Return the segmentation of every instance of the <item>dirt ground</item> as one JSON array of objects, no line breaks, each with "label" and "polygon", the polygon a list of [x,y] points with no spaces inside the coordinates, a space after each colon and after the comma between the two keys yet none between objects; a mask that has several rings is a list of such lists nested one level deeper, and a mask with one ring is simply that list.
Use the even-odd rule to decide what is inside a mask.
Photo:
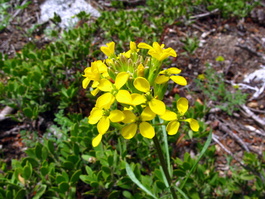
[{"label": "dirt ground", "polygon": [[[227,88],[233,92],[233,84],[247,83],[242,82],[246,76],[265,65],[265,25],[255,16],[256,9],[251,16],[243,20],[229,19],[221,19],[218,17],[210,14],[203,17],[199,15],[194,17],[196,21],[187,26],[173,25],[165,27],[164,32],[161,39],[166,46],[174,48],[178,52],[178,57],[174,63],[183,71],[182,75],[188,78],[190,85],[190,90],[192,90],[192,80],[205,71],[205,64],[211,64],[217,73],[221,73],[225,75]],[[234,112],[231,116],[216,108],[214,103],[204,101],[204,96],[200,93],[190,97],[193,101],[197,101],[204,104],[210,108],[209,114],[205,117],[205,121],[213,131],[214,134],[212,144],[216,146],[217,152],[217,167],[221,173],[227,171],[226,160],[224,154],[231,154],[234,158],[233,162],[237,164],[243,164],[241,161],[242,156],[245,151],[253,152],[261,156],[265,150],[264,146],[265,142],[265,97],[264,86],[265,82],[258,82],[254,80],[247,84],[261,91],[258,97],[252,98],[255,93],[252,89],[243,89],[243,93],[248,93],[248,99],[245,105],[242,105],[239,110]],[[39,15],[41,1],[34,1],[25,10],[18,13],[14,10],[12,10],[14,17],[10,25],[4,30],[0,32],[0,52],[4,53],[11,57],[30,41],[35,42],[40,48],[49,42],[45,38],[42,28],[45,28],[45,24],[37,29],[32,36],[27,31],[37,22]],[[23,124],[15,122],[11,120],[0,121],[0,143],[4,156],[9,158],[19,158],[23,153],[23,145],[21,142],[19,131],[14,133],[6,133]],[[199,39],[200,47],[192,54],[188,56],[183,53],[183,41],[187,36]],[[99,1],[93,5],[105,10],[110,9],[108,1]],[[219,56],[223,56],[225,60],[222,65],[214,59]],[[183,150],[192,151],[192,139],[190,145],[183,146]],[[191,94],[185,91],[182,95],[189,95]],[[265,12],[265,7],[259,8]]]}]

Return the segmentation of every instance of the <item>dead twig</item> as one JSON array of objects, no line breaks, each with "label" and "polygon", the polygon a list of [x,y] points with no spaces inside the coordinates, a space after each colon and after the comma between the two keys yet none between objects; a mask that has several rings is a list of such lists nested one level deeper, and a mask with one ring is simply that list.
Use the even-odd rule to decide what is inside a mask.
[{"label": "dead twig", "polygon": [[213,140],[227,153],[233,157],[233,159],[234,159],[238,162],[239,162],[241,166],[246,167],[246,166],[240,159],[235,156],[234,155],[231,151],[224,146],[219,140],[217,136],[213,134],[212,137]]},{"label": "dead twig", "polygon": [[226,124],[225,124],[220,121],[219,125],[219,129],[223,131],[224,132],[228,133],[230,137],[231,137],[239,144],[248,152],[250,152],[249,147],[238,135],[234,133],[228,128]]},{"label": "dead twig", "polygon": [[17,126],[8,131],[6,131],[1,134],[0,133],[0,138],[4,138],[5,137],[19,134],[21,130],[24,130],[29,128],[27,124],[23,124],[25,125]]},{"label": "dead twig", "polygon": [[251,117],[264,131],[265,129],[265,120],[262,119],[256,115],[245,105],[243,105],[239,106],[242,107],[240,108],[244,110],[241,110],[247,117]]},{"label": "dead twig", "polygon": [[239,47],[245,50],[246,50],[252,54],[258,57],[260,57],[264,60],[265,60],[265,56],[262,54],[258,52],[254,49],[246,45],[238,44],[237,43],[236,47]]},{"label": "dead twig", "polygon": [[211,15],[215,14],[219,12],[219,9],[218,8],[213,10],[212,11],[200,14],[196,15],[190,17],[190,19],[199,19],[210,16]]}]

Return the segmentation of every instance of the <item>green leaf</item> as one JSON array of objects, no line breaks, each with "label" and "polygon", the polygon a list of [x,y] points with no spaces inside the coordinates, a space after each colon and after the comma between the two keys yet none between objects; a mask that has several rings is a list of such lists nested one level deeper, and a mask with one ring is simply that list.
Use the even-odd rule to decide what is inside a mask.
[{"label": "green leaf", "polygon": [[56,178],[56,183],[59,184],[63,182],[65,182],[66,179],[61,175],[58,175]]},{"label": "green leaf", "polygon": [[28,160],[31,164],[33,168],[36,167],[40,166],[39,165],[38,161],[36,159],[28,157],[27,157],[23,159],[22,164],[22,165],[26,165],[26,164]]},{"label": "green leaf", "polygon": [[20,189],[15,196],[14,199],[24,199],[26,196],[26,191],[24,189]]},{"label": "green leaf", "polygon": [[31,199],[40,199],[43,194],[45,193],[47,186],[47,185],[40,184],[42,185],[38,185],[34,188],[36,189],[36,193],[34,197]]},{"label": "green leaf", "polygon": [[81,170],[76,170],[78,171],[75,171],[71,177],[70,181],[71,185],[73,185],[78,181],[81,174],[82,173]]},{"label": "green leaf", "polygon": [[113,190],[108,196],[109,199],[115,199],[120,198],[120,194],[117,190]]},{"label": "green leaf", "polygon": [[73,163],[69,161],[65,161],[64,163],[63,161],[63,167],[67,169],[74,169],[75,168],[74,163]]},{"label": "green leaf", "polygon": [[63,193],[67,192],[69,189],[69,184],[66,182],[61,182],[59,185],[59,190]]},{"label": "green leaf", "polygon": [[128,191],[123,191],[122,193],[125,198],[132,198],[132,194]]},{"label": "green leaf", "polygon": [[205,143],[205,144],[198,158],[194,164],[190,171],[182,183],[179,187],[180,187],[180,190],[182,190],[186,183],[186,182],[192,173],[195,169],[198,163],[203,156],[206,151],[208,148],[211,142],[212,138],[212,133],[209,133],[209,135],[206,142]]},{"label": "green leaf", "polygon": [[42,145],[39,143],[37,143],[35,147],[35,153],[37,158],[41,160],[42,158]]},{"label": "green leaf", "polygon": [[241,174],[239,177],[240,179],[248,181],[251,180],[255,179],[255,176],[250,174]]},{"label": "green leaf", "polygon": [[51,154],[54,154],[55,150],[54,146],[54,142],[50,140],[48,140],[47,147],[48,145],[48,149]]},{"label": "green leaf", "polygon": [[26,117],[31,118],[33,117],[33,110],[29,107],[27,107],[23,109],[23,112]]},{"label": "green leaf", "polygon": [[45,177],[49,172],[49,168],[45,166],[46,167],[42,167],[40,170],[42,176]]},{"label": "green leaf", "polygon": [[23,169],[23,177],[27,180],[31,177],[32,173],[32,166],[29,161],[28,163],[27,161],[27,163]]},{"label": "green leaf", "polygon": [[133,182],[145,192],[149,195],[156,199],[158,198],[153,194],[137,179],[130,166],[126,161],[126,170],[127,174]]},{"label": "green leaf", "polygon": [[48,149],[46,147],[42,147],[42,160],[46,160],[46,159],[48,156]]},{"label": "green leaf", "polygon": [[173,171],[174,176],[183,177],[186,175],[186,172],[182,171],[184,170],[177,169]]}]

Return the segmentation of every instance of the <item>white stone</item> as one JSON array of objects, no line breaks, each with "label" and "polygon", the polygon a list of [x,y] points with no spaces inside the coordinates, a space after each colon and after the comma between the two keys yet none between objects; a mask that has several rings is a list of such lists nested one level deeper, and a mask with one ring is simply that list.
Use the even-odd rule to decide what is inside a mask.
[{"label": "white stone", "polygon": [[78,18],[76,17],[72,17],[83,11],[84,11],[94,17],[99,17],[100,15],[99,11],[94,8],[84,0],[47,0],[42,3],[40,7],[41,9],[41,14],[39,23],[43,23],[54,17],[54,13],[55,13],[60,16],[62,21],[61,20],[60,26],[63,28],[68,28],[73,27],[76,22],[78,22]]}]

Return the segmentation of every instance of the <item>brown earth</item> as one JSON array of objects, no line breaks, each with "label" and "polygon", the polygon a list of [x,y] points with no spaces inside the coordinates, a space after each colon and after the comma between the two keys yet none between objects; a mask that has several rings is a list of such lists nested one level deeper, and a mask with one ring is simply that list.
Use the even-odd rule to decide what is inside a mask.
[{"label": "brown earth", "polygon": [[[205,65],[210,63],[216,72],[224,74],[227,88],[233,93],[235,89],[231,84],[242,83],[245,76],[259,68],[261,65],[265,65],[265,27],[255,16],[246,18],[241,20],[237,19],[222,19],[214,15],[210,15],[203,17],[199,15],[193,17],[197,20],[189,25],[177,25],[166,26],[162,35],[161,40],[167,47],[173,47],[178,53],[178,57],[173,64],[182,69],[182,75],[188,78],[190,84],[189,90],[197,89],[194,85],[193,80],[206,69]],[[230,116],[216,107],[216,103],[211,101],[204,101],[205,96],[201,93],[196,92],[189,92],[181,90],[180,94],[190,98],[190,100],[197,101],[211,109],[204,120],[213,130],[214,135],[212,145],[216,145],[217,159],[216,165],[220,172],[227,172],[226,159],[224,154],[231,154],[234,158],[233,163],[242,164],[241,159],[244,152],[247,151],[255,153],[261,156],[265,150],[264,146],[265,126],[265,95],[263,90],[257,98],[253,99],[254,91],[244,88],[243,92],[249,94],[246,104],[242,106]],[[32,35],[28,31],[37,21],[40,9],[40,1],[35,1],[22,11],[10,10],[14,17],[10,25],[4,30],[0,32],[0,52],[4,53],[11,57],[21,50],[23,46],[30,41],[36,42],[40,48],[49,42],[45,38],[43,31],[45,24],[34,31]],[[0,122],[0,143],[3,153],[9,160],[12,158],[19,158],[23,153],[23,145],[21,142],[19,131],[8,134],[6,132],[18,126],[23,126],[23,124],[8,120],[4,122]],[[187,37],[197,38],[200,42],[200,47],[192,54],[184,54],[183,45],[183,40]],[[95,6],[105,9],[112,9],[108,1],[98,1]],[[189,140],[188,144],[181,145],[183,150],[192,152],[192,147],[193,140]],[[219,56],[224,57],[225,61],[221,63],[214,60]],[[259,81],[250,86],[262,87]],[[170,95],[167,100],[171,100],[173,95]],[[265,7],[259,8],[265,12]],[[187,143],[185,139],[181,141]]]}]

